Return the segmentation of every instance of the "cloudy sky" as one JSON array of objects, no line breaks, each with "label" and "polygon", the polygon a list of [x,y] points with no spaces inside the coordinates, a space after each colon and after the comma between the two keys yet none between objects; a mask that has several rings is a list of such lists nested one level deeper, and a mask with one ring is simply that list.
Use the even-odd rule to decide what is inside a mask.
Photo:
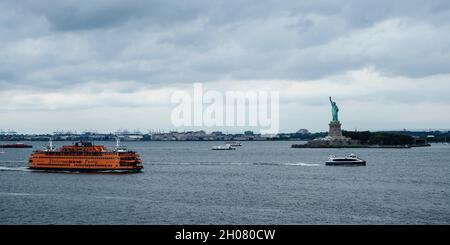
[{"label": "cloudy sky", "polygon": [[175,105],[170,103],[170,94],[179,89],[192,90],[192,83],[201,82],[206,88],[220,91],[266,89],[280,92],[281,131],[288,132],[304,127],[316,132],[327,130],[330,114],[328,96],[333,96],[340,107],[340,118],[345,129],[377,130],[394,129],[450,129],[450,1],[381,0],[371,1],[325,1],[231,0],[217,1],[129,0],[125,1],[111,0],[86,1],[78,0],[33,1],[2,0],[0,4],[0,129],[12,129],[21,132],[52,132],[56,130],[93,130],[107,132],[122,128],[146,130],[151,129],[169,130],[174,128],[170,121],[170,114]]}]

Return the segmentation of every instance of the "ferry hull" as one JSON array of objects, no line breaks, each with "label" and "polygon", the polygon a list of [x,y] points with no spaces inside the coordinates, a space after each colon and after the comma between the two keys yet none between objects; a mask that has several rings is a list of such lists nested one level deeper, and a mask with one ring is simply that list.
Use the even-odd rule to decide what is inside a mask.
[{"label": "ferry hull", "polygon": [[96,173],[136,173],[140,172],[144,169],[143,168],[125,169],[121,169],[119,168],[115,169],[95,168],[52,168],[32,167],[28,167],[28,169],[40,171],[57,172],[84,172],[89,173],[87,172]]},{"label": "ferry hull", "polygon": [[327,163],[326,161],[326,166],[366,166],[366,162],[365,161],[355,162],[333,162],[328,161]]}]

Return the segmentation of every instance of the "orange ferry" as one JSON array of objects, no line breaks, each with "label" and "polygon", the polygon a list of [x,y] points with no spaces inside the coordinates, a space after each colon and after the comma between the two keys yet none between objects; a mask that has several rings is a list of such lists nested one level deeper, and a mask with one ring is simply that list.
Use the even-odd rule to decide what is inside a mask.
[{"label": "orange ferry", "polygon": [[117,141],[116,148],[112,151],[108,151],[106,147],[101,145],[95,145],[90,142],[77,142],[73,145],[68,146],[64,146],[57,150],[53,147],[51,140],[50,143],[45,150],[38,150],[33,152],[29,160],[29,169],[56,171],[101,171],[138,172],[142,170],[143,166],[138,154],[136,152],[128,150],[123,146],[119,146],[119,141]]}]

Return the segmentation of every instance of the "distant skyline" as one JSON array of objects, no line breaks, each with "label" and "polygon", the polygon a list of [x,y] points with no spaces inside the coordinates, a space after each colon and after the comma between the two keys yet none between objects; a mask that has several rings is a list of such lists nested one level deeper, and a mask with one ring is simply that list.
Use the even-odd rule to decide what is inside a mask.
[{"label": "distant skyline", "polygon": [[206,89],[221,91],[262,89],[280,91],[280,132],[294,132],[302,128],[315,132],[328,130],[328,123],[331,119],[328,97],[332,96],[339,106],[342,125],[344,130],[450,129],[450,2],[445,0],[413,1],[268,1],[177,1],[173,0],[155,1],[134,0],[126,1],[72,1],[66,0],[18,1],[6,0],[0,2],[0,129],[11,129],[23,133],[49,133],[58,130],[113,132],[119,129],[160,130],[195,130],[241,132],[250,128],[209,128],[205,127],[177,128],[170,124],[170,114],[175,105],[170,103],[171,94],[178,90],[191,91],[193,83],[203,83]]},{"label": "distant skyline", "polygon": [[[225,134],[244,134],[245,131],[241,131],[217,130],[218,129],[212,130],[205,130],[200,128],[196,128],[191,130],[182,130],[176,129],[170,130],[138,130],[140,129],[132,130],[128,130],[129,133],[153,134],[158,133],[165,133],[176,132],[180,133],[193,131],[196,132],[200,131],[204,131],[209,134],[215,132],[220,131]],[[21,132],[4,130],[5,133],[12,132],[16,133],[20,135],[22,134],[27,135],[43,135],[59,133],[63,134],[67,133],[80,134],[86,133],[109,134],[114,134],[119,131],[107,131],[85,130],[78,131],[76,130],[59,130],[52,132],[39,132],[41,133],[33,132]],[[370,132],[404,131],[405,130],[411,132],[432,132],[430,131],[450,132],[450,129],[388,129],[384,130],[374,130]],[[295,133],[299,130],[295,130],[297,131],[287,132],[288,131],[279,132],[279,134],[290,134]],[[327,133],[328,130],[323,130],[321,131],[311,131],[308,133]],[[254,132],[255,136],[262,133]],[[350,128],[346,131],[352,131]],[[262,134],[264,135],[271,135],[269,134]],[[362,131],[368,131],[366,130],[359,130]]]}]

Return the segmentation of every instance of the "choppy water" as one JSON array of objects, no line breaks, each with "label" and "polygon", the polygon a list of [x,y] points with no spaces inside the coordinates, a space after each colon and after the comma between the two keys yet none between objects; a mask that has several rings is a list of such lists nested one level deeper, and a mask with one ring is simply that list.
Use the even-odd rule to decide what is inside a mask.
[{"label": "choppy water", "polygon": [[[5,149],[6,153],[0,155],[0,224],[450,224],[450,145],[434,145],[429,148],[399,149],[293,149],[289,147],[293,142],[243,142],[243,146],[234,151],[211,151],[210,147],[221,142],[127,142],[128,147],[139,152],[144,160],[145,172],[136,174],[48,173],[31,171],[26,168],[27,159],[32,149]],[[329,167],[323,165],[329,154],[343,155],[354,153],[368,161],[367,167]],[[46,142],[31,142],[38,149]],[[114,142],[98,142],[112,147]]]}]

